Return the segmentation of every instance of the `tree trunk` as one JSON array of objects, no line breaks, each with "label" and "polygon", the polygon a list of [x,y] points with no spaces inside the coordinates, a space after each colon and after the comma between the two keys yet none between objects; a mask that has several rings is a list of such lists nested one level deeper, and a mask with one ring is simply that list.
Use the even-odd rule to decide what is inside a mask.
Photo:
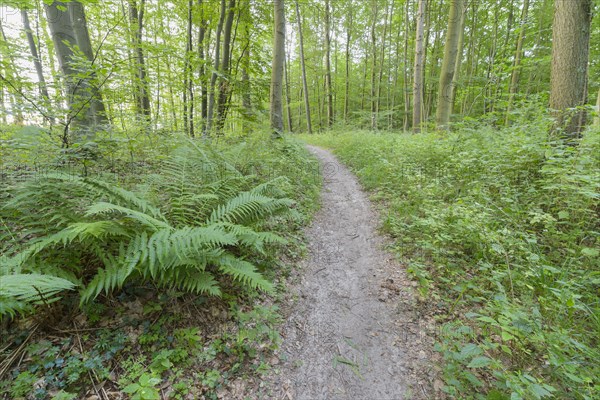
[{"label": "tree trunk", "polygon": [[460,18],[463,11],[463,4],[464,0],[454,0],[450,5],[448,25],[446,41],[438,91],[438,106],[436,116],[436,121],[438,129],[448,129],[448,125],[450,121],[450,117],[452,110],[452,92],[451,87],[454,75],[461,27]]},{"label": "tree trunk", "polygon": [[65,84],[65,91],[69,108],[62,139],[64,146],[70,146],[69,131],[72,124],[75,129],[86,131],[77,133],[77,140],[89,140],[94,138],[91,129],[93,122],[90,112],[91,93],[86,81],[74,67],[74,54],[72,49],[77,43],[69,13],[65,11],[63,3],[55,1],[49,4],[44,4],[49,27],[53,41],[56,54]]},{"label": "tree trunk", "polygon": [[226,0],[221,0],[220,13],[219,21],[217,26],[215,47],[214,68],[211,77],[208,98],[207,123],[207,135],[212,129],[215,100],[215,88],[219,69],[220,71],[220,63],[221,37],[226,11]]},{"label": "tree trunk", "polygon": [[345,60],[345,87],[344,110],[344,122],[348,123],[349,108],[350,88],[350,60],[351,56],[350,51],[350,44],[352,36],[353,15],[352,8],[353,7],[349,7],[347,19],[346,34],[346,44],[345,51],[346,49]]},{"label": "tree trunk", "polygon": [[193,41],[192,27],[193,15],[193,0],[188,0],[188,8],[186,42],[186,48],[184,56],[184,68],[183,73],[184,77],[183,100],[183,114],[184,130],[186,134],[193,138],[195,136],[194,127],[194,107],[193,84],[191,62],[193,47],[192,41]]},{"label": "tree trunk", "polygon": [[35,42],[31,28],[28,15],[27,10],[23,9],[22,8],[21,13],[24,29],[34,64],[38,79],[39,89],[41,95],[46,103],[46,107],[50,106],[49,105],[49,96],[46,82],[44,77],[43,70],[36,43]]},{"label": "tree trunk", "polygon": [[331,76],[331,40],[330,36],[331,22],[330,23],[331,16],[329,0],[325,0],[325,38],[326,58],[325,56],[326,70],[325,80],[327,103],[327,125],[329,128],[333,125],[334,119],[333,96]]},{"label": "tree trunk", "polygon": [[293,122],[291,102],[290,88],[289,71],[289,54],[285,62],[284,71],[285,88],[286,102],[287,114],[288,130],[293,133]]},{"label": "tree trunk", "polygon": [[524,39],[529,7],[529,0],[524,0],[520,24],[520,30],[517,41],[514,60],[509,89],[509,95],[506,112],[505,123],[508,127],[510,123],[510,115],[513,102],[518,89],[518,85],[520,76],[520,65],[523,54],[522,48]]},{"label": "tree trunk", "polygon": [[198,39],[199,75],[199,80],[201,84],[201,120],[202,118],[201,127],[202,135],[206,137],[206,124],[208,100],[208,83],[206,73],[206,51],[205,46],[206,24],[204,9],[203,0],[198,0],[198,7],[201,17]]},{"label": "tree trunk", "polygon": [[76,42],[79,49],[85,56],[90,63],[90,70],[86,72],[90,76],[85,78],[85,83],[89,88],[90,105],[89,110],[94,123],[98,125],[103,125],[107,123],[105,108],[96,74],[93,69],[93,65],[96,57],[92,47],[87,26],[87,22],[83,6],[79,1],[70,1],[68,4],[68,9]]},{"label": "tree trunk", "polygon": [[217,121],[216,128],[217,134],[222,134],[228,108],[228,101],[230,89],[229,83],[230,79],[230,66],[231,46],[232,42],[231,38],[236,0],[230,0],[223,35],[223,58],[221,66],[221,75],[219,81],[219,94],[217,106]]},{"label": "tree trunk", "polygon": [[598,93],[596,105],[596,114],[594,120],[594,126],[599,127],[600,125],[600,91],[599,89]]},{"label": "tree trunk", "polygon": [[584,128],[586,121],[586,110],[570,110],[573,108],[585,105],[587,98],[587,80],[592,0],[555,0],[554,13],[550,103],[550,107],[554,112],[556,121],[552,131],[568,139],[578,138]]},{"label": "tree trunk", "polygon": [[377,57],[376,34],[376,25],[378,18],[378,1],[374,0],[372,3],[373,7],[373,18],[371,26],[371,41],[372,57],[371,84],[371,130],[377,130],[377,100],[376,96],[377,94],[376,81]]},{"label": "tree trunk", "polygon": [[416,133],[420,131],[423,120],[423,108],[424,90],[423,85],[424,63],[424,32],[425,18],[426,0],[419,0],[416,24],[415,53],[413,88],[413,129]]},{"label": "tree trunk", "polygon": [[133,44],[135,55],[136,83],[135,81],[136,93],[135,93],[137,113],[141,120],[149,121],[151,117],[151,111],[149,93],[147,74],[142,44],[143,42],[143,26],[145,10],[145,0],[141,0],[139,10],[135,0],[129,0],[129,14],[130,22],[135,31],[132,35],[133,39]]},{"label": "tree trunk", "polygon": [[284,0],[274,0],[274,32],[273,47],[272,70],[270,96],[270,119],[272,132],[274,138],[280,138],[284,131],[282,94],[283,84],[283,72],[285,57],[285,19]]},{"label": "tree trunk", "polygon": [[[409,42],[409,20],[410,0],[406,0],[405,9],[405,19],[404,42],[404,52],[403,56],[404,62],[403,83],[404,103],[404,107],[403,130],[407,132],[409,124],[410,100],[410,94],[408,89],[409,85],[409,58],[408,54]],[[422,100],[422,93],[421,98]]]},{"label": "tree trunk", "polygon": [[302,76],[303,89],[305,108],[307,127],[307,131],[310,135],[313,133],[312,129],[312,125],[310,108],[310,104],[307,79],[305,62],[304,51],[304,47],[302,26],[302,22],[299,9],[298,0],[296,0],[295,3],[296,14],[298,26],[299,36],[299,47]]}]

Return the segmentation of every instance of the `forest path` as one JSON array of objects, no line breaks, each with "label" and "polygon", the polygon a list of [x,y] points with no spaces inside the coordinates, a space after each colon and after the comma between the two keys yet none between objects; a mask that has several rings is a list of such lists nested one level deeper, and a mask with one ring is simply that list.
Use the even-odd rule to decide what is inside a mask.
[{"label": "forest path", "polygon": [[282,331],[283,343],[279,353],[280,362],[272,376],[268,398],[287,399],[340,399],[367,400],[435,398],[433,390],[435,375],[431,367],[432,343],[420,318],[411,282],[400,264],[383,248],[387,240],[377,232],[378,216],[354,175],[329,152],[317,147],[307,146],[320,161],[324,178],[322,206],[307,231],[309,255],[299,273],[301,279],[290,289],[295,298]]}]

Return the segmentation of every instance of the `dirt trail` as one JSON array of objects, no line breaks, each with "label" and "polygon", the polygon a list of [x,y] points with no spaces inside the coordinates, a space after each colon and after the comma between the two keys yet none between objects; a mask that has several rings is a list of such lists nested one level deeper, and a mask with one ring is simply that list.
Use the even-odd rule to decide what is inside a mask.
[{"label": "dirt trail", "polygon": [[283,344],[279,354],[281,361],[270,380],[268,398],[291,399],[366,399],[371,400],[436,398],[433,390],[435,375],[431,367],[432,353],[431,339],[419,314],[412,291],[412,283],[407,278],[401,265],[383,249],[386,240],[377,232],[378,217],[353,174],[326,150],[309,146],[309,150],[320,159],[325,180],[322,195],[322,208],[307,231],[309,255],[301,272],[299,282],[291,289],[296,298],[282,331]]}]

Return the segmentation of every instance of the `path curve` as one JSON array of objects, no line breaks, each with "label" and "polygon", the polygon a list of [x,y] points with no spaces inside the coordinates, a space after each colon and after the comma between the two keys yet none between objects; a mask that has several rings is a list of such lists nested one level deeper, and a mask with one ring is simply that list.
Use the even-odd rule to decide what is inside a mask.
[{"label": "path curve", "polygon": [[377,231],[378,216],[353,174],[329,152],[318,147],[308,146],[309,150],[319,159],[324,178],[321,209],[307,231],[309,255],[302,268],[300,281],[291,289],[296,296],[282,331],[283,344],[279,354],[281,361],[272,382],[270,398],[293,399],[366,399],[370,400],[434,398],[431,341],[421,320],[412,290],[412,284],[401,265],[383,248],[387,241]]}]

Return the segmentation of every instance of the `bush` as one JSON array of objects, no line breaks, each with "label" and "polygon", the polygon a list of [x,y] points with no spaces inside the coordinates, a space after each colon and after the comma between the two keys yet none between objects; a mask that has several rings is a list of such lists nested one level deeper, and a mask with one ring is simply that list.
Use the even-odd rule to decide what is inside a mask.
[{"label": "bush", "polygon": [[600,374],[598,340],[600,331],[598,213],[600,181],[600,132],[590,130],[576,148],[549,141],[545,124],[539,122],[500,131],[489,128],[468,129],[446,134],[373,134],[365,132],[305,137],[309,142],[329,147],[356,172],[364,186],[383,201],[384,228],[396,239],[396,249],[420,284],[420,288],[440,304],[440,333],[437,346],[447,362],[444,371],[448,394],[460,398],[481,398],[480,394],[488,393],[488,398],[536,399],[548,397],[588,399],[597,398],[600,388],[597,378]]}]

